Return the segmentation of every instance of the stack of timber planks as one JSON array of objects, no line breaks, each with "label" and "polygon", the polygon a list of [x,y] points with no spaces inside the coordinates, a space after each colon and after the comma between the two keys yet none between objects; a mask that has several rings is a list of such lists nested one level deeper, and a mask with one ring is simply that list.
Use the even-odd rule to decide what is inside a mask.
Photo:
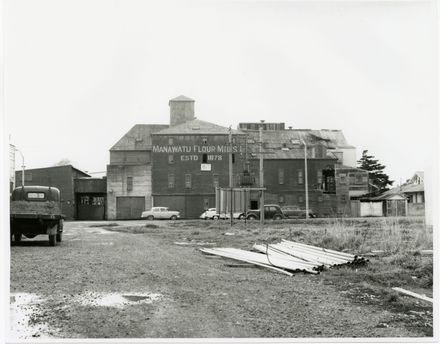
[{"label": "stack of timber planks", "polygon": [[232,248],[201,248],[200,250],[207,254],[215,255],[246,262],[252,264],[272,269],[286,274],[292,277],[292,272],[304,272],[317,274],[327,268],[345,265],[356,265],[365,264],[368,260],[359,256],[337,251],[286,240],[283,239],[279,244],[273,244],[259,245],[255,244],[253,247],[254,252]]}]

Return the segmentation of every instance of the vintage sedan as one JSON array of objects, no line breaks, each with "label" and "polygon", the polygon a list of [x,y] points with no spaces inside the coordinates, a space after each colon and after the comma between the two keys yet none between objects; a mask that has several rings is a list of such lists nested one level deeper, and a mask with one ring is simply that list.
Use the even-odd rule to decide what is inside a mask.
[{"label": "vintage sedan", "polygon": [[[222,219],[230,219],[230,213],[218,213],[215,208],[209,208],[198,217],[201,219],[206,219],[204,220],[211,219],[215,220]],[[233,218],[236,219],[243,219],[244,217],[244,213],[240,212],[234,212],[233,214]]]},{"label": "vintage sedan", "polygon": [[[281,209],[287,218],[306,218],[306,210],[295,206],[283,206]],[[316,218],[316,214],[312,211],[314,210],[309,209],[309,218]]]},{"label": "vintage sedan", "polygon": [[216,208],[210,208],[208,209],[200,215],[200,219],[205,219],[205,220],[209,219],[213,219],[215,220],[220,218],[220,214],[217,213]]},{"label": "vintage sedan", "polygon": [[166,207],[152,207],[150,210],[142,212],[141,218],[142,217],[148,219],[146,220],[163,219],[176,220],[180,218],[180,212],[178,211],[174,211],[170,210]]}]

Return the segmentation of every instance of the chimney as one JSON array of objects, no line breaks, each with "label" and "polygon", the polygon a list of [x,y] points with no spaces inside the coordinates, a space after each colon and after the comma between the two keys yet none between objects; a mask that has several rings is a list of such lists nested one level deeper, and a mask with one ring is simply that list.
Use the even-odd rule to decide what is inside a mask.
[{"label": "chimney", "polygon": [[170,126],[181,124],[191,120],[195,119],[194,112],[194,100],[182,95],[181,96],[174,98],[169,101],[170,111]]}]

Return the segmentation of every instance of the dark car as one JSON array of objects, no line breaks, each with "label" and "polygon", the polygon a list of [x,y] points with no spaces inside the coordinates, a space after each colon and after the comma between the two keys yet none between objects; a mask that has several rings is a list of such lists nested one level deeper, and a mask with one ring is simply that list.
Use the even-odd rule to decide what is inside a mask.
[{"label": "dark car", "polygon": [[[284,206],[281,208],[284,214],[287,218],[306,218],[306,210],[295,206]],[[309,210],[309,218],[316,218],[316,214],[310,209]]]},{"label": "dark car", "polygon": [[[267,219],[271,219],[278,220],[286,218],[281,209],[279,205],[273,204],[267,204],[269,205],[264,205],[264,218]],[[247,217],[245,217],[249,220],[255,220],[260,218],[260,211],[261,210],[258,209],[254,210],[249,210],[247,213]]]}]

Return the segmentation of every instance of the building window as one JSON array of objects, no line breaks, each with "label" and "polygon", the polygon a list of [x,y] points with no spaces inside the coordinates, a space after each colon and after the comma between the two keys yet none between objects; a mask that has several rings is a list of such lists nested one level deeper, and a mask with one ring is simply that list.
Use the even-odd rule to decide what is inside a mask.
[{"label": "building window", "polygon": [[351,173],[349,175],[349,184],[351,185],[355,184],[355,174]]},{"label": "building window", "polygon": [[168,174],[168,188],[174,188],[175,186],[175,178],[174,174]]},{"label": "building window", "polygon": [[207,143],[207,137],[203,137],[202,140],[202,142],[205,146]]},{"label": "building window", "polygon": [[104,197],[99,197],[95,196],[90,198],[92,198],[92,205],[99,206],[104,205]]},{"label": "building window", "polygon": [[235,161],[235,155],[236,154],[232,153],[232,162],[234,165]]},{"label": "building window", "polygon": [[303,184],[303,170],[298,170],[297,173],[298,180],[298,184]]},{"label": "building window", "polygon": [[363,176],[360,174],[356,174],[355,180],[356,184],[362,184],[363,182]]},{"label": "building window", "polygon": [[127,191],[132,191],[133,189],[133,177],[127,177]]},{"label": "building window", "polygon": [[168,162],[169,164],[173,164],[174,162],[174,156],[173,154],[169,154],[168,157]]},{"label": "building window", "polygon": [[80,199],[80,205],[89,205],[89,196],[81,196]]},{"label": "building window", "polygon": [[366,175],[362,176],[362,181],[363,183],[367,183],[368,181],[368,176],[364,176]]},{"label": "building window", "polygon": [[341,201],[341,203],[346,203],[347,200],[346,195],[341,195],[341,199],[340,197]]},{"label": "building window", "polygon": [[279,184],[284,184],[284,169],[281,169],[281,167],[278,171],[278,180]]},{"label": "building window", "polygon": [[280,195],[279,198],[279,202],[280,204],[284,203],[284,196]]},{"label": "building window", "polygon": [[235,175],[234,176],[234,181],[233,181],[235,186],[239,186],[240,182],[240,176],[241,175],[237,174]]},{"label": "building window", "polygon": [[185,174],[185,188],[191,188],[192,186],[192,178],[191,174]]},{"label": "building window", "polygon": [[321,186],[322,182],[322,172],[323,171],[319,170],[317,172],[317,183],[319,187]]},{"label": "building window", "polygon": [[168,145],[173,145],[174,143],[174,141],[172,137],[169,137],[168,140]]},{"label": "building window", "polygon": [[318,200],[317,198],[318,202],[323,202],[323,197],[322,196],[318,196]]},{"label": "building window", "polygon": [[341,174],[339,175],[340,179],[340,184],[347,184],[347,178],[346,174]]},{"label": "building window", "polygon": [[24,178],[25,180],[25,182],[31,182],[32,180],[32,173],[30,172],[25,172]]},{"label": "building window", "polygon": [[208,155],[206,154],[202,154],[202,163],[205,164],[208,162]]},{"label": "building window", "polygon": [[213,185],[215,188],[219,187],[219,176],[218,174],[214,174],[213,177]]},{"label": "building window", "polygon": [[300,195],[298,197],[298,202],[301,203],[304,201],[303,197],[304,196]]},{"label": "building window", "polygon": [[203,206],[206,211],[209,207],[209,200],[208,198],[204,198],[203,202]]}]

